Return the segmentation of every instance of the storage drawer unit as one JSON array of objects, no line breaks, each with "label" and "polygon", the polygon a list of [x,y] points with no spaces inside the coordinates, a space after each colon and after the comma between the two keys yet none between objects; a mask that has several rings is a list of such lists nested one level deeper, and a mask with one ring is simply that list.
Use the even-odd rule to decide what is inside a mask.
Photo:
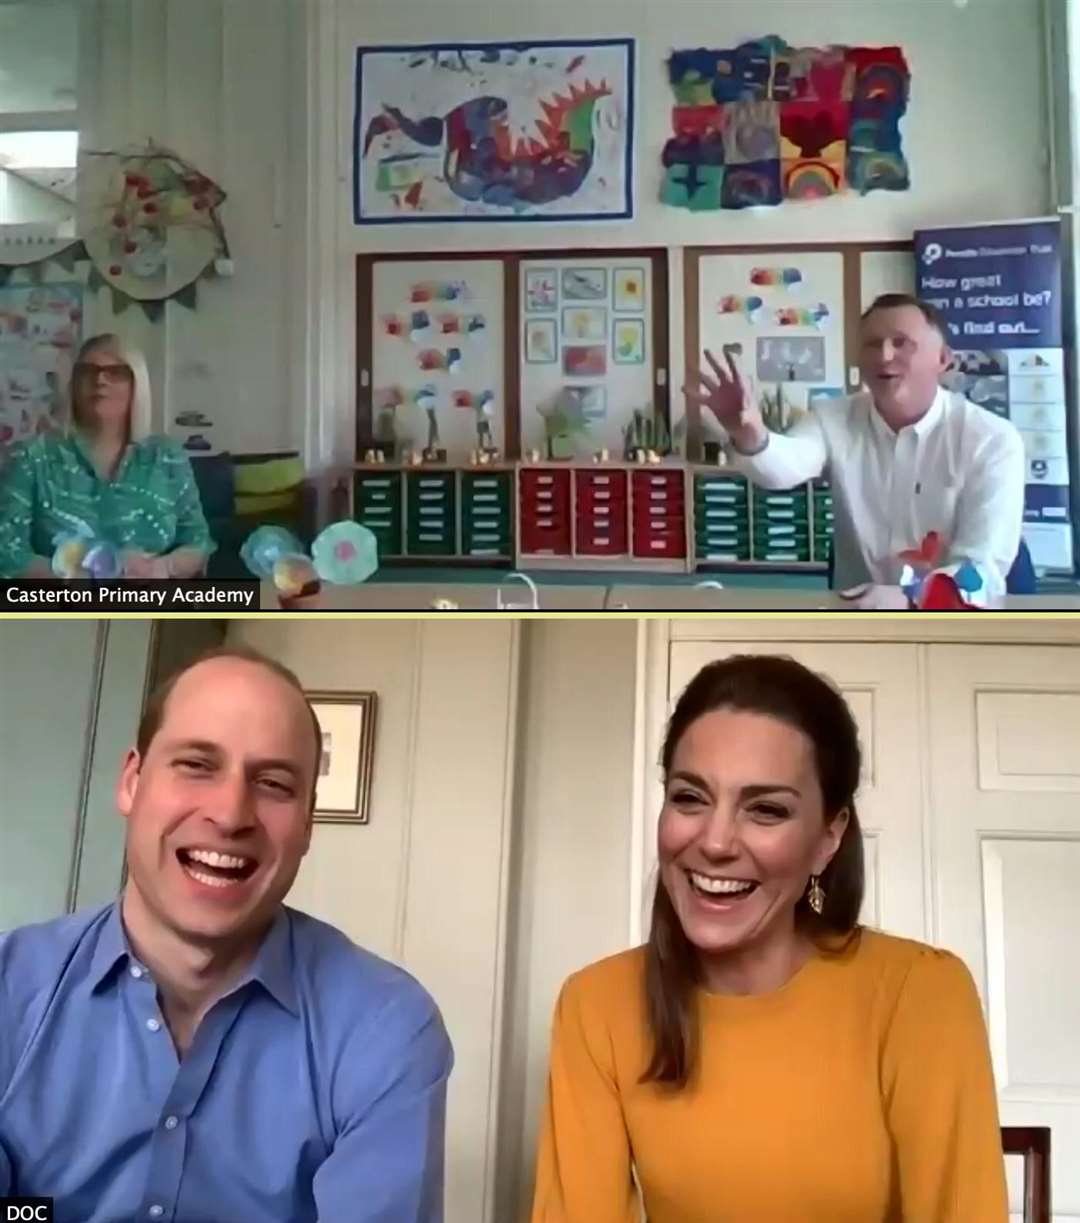
[{"label": "storage drawer unit", "polygon": [[695,549],[698,562],[729,563],[750,560],[749,491],[745,480],[737,476],[717,476],[698,474],[694,480],[694,507]]},{"label": "storage drawer unit", "polygon": [[376,538],[379,558],[400,556],[403,551],[403,521],[402,476],[399,471],[389,470],[376,473],[358,471],[354,478],[354,520],[372,531]]},{"label": "storage drawer unit", "polygon": [[628,489],[627,472],[623,470],[603,470],[577,469],[574,474],[575,513],[574,530],[574,552],[582,556],[626,556],[629,551],[628,506]]},{"label": "storage drawer unit", "polygon": [[683,469],[660,471],[653,469],[631,471],[631,509],[632,553],[635,558],[648,559],[677,559],[686,557],[686,506]]},{"label": "storage drawer unit", "polygon": [[406,472],[407,526],[406,552],[412,556],[454,556],[457,552],[455,472],[421,470]]},{"label": "storage drawer unit", "polygon": [[511,558],[513,554],[512,477],[510,472],[482,472],[464,471],[461,476],[461,552],[464,556],[478,558]]},{"label": "storage drawer unit", "polygon": [[523,555],[531,554],[569,556],[572,550],[571,529],[571,471],[567,469],[522,469],[519,474],[519,498],[520,550]]},{"label": "storage drawer unit", "polygon": [[751,557],[756,561],[776,563],[782,562],[797,563],[810,562],[811,556],[808,490],[804,487],[778,492],[754,488],[752,492],[753,512],[753,527],[751,537]]}]

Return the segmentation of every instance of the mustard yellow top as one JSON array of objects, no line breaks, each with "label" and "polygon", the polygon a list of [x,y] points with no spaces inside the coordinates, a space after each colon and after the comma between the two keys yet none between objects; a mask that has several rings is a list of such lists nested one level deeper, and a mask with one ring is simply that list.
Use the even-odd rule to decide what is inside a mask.
[{"label": "mustard yellow top", "polygon": [[548,1096],[539,1149],[533,1223],[637,1223],[639,1216],[632,1165],[640,1181],[650,1223],[1008,1223],[1007,1194],[995,1092],[984,1021],[973,979],[957,956],[911,941],[863,930],[840,954],[816,954],[781,990],[757,996],[697,995],[701,1024],[700,1064],[683,1091],[637,1082],[650,1057],[643,994],[643,947],[598,962],[571,977],[563,987],[555,1013]]}]

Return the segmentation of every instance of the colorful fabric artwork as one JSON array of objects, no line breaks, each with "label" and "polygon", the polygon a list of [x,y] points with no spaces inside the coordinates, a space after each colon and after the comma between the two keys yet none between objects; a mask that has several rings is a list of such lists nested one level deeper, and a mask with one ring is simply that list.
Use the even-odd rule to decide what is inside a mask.
[{"label": "colorful fabric artwork", "polygon": [[695,211],[774,206],[786,200],[817,200],[851,189],[864,195],[873,190],[907,190],[911,181],[901,142],[900,122],[906,112],[911,76],[901,48],[794,48],[773,35],[730,50],[687,50],[674,52],[669,61],[669,78],[675,97],[671,136],[663,149],[662,203]]},{"label": "colorful fabric artwork", "polygon": [[631,39],[601,39],[582,42],[478,43],[359,48],[357,52],[354,187],[354,218],[358,224],[442,220],[452,221],[594,219],[632,216],[632,184],[634,45]]}]

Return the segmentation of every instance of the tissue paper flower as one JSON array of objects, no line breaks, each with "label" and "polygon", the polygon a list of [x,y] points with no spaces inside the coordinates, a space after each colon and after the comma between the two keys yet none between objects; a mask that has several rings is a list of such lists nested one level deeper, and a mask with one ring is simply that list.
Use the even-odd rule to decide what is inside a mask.
[{"label": "tissue paper flower", "polygon": [[51,562],[52,571],[60,578],[70,579],[88,576],[98,580],[108,580],[118,577],[123,570],[118,552],[110,543],[96,538],[88,524],[79,522],[75,530],[58,534],[54,539],[55,550]]},{"label": "tissue paper flower", "polygon": [[312,545],[312,554],[315,570],[323,580],[336,584],[356,584],[364,581],[376,571],[378,564],[376,538],[370,530],[353,521],[342,521],[329,526],[321,532]]},{"label": "tissue paper flower", "polygon": [[262,580],[269,580],[273,578],[275,566],[282,557],[291,556],[305,557],[305,550],[298,538],[285,528],[274,526],[261,526],[250,534],[240,549],[240,556],[245,565],[254,575]]},{"label": "tissue paper flower", "polygon": [[376,538],[370,530],[350,520],[328,525],[315,539],[309,556],[301,543],[291,532],[276,526],[260,526],[249,536],[241,549],[241,557],[248,569],[259,579],[272,580],[279,593],[288,598],[317,593],[322,582],[334,584],[353,584],[365,581],[378,567]]}]

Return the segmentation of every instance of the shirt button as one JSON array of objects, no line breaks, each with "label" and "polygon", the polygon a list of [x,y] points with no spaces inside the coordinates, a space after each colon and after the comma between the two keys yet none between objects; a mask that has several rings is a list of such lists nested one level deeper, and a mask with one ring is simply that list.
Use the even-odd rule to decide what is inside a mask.
[{"label": "shirt button", "polygon": [[164,1208],[158,1204],[154,1204],[149,1209],[149,1215],[153,1218],[160,1218],[164,1213]]},{"label": "shirt button", "polygon": [[175,1115],[171,1115],[164,1121],[165,1128],[168,1130],[174,1130],[178,1124],[178,1119]]},{"label": "shirt button", "polygon": [[146,1027],[152,1032],[157,1032],[161,1026],[160,1021],[155,1018],[151,1018],[146,1021]]},{"label": "shirt button", "polygon": [[143,973],[143,969],[137,965],[132,965],[129,970],[131,976],[136,979],[142,978]]}]

